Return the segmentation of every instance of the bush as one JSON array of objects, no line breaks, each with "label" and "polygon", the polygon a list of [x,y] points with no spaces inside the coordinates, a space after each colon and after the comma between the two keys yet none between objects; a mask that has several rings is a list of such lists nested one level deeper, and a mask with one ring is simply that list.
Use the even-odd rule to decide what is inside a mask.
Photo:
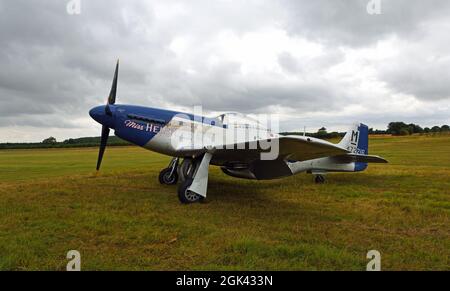
[{"label": "bush", "polygon": [[57,142],[56,138],[52,137],[50,137],[48,138],[43,140],[42,143],[45,144],[56,144]]},{"label": "bush", "polygon": [[410,131],[408,129],[404,128],[400,129],[400,130],[397,135],[403,136],[410,135]]}]

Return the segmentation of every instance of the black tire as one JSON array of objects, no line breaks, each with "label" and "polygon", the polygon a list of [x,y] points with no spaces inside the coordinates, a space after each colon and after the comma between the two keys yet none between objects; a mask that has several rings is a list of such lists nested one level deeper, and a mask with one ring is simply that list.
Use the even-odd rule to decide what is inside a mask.
[{"label": "black tire", "polygon": [[177,183],[178,179],[178,175],[176,171],[171,175],[170,176],[172,169],[168,168],[166,168],[162,170],[159,175],[159,182],[164,185],[174,185]]},{"label": "black tire", "polygon": [[189,158],[185,158],[178,168],[178,174],[182,181],[184,181],[188,179],[193,177],[194,173],[193,169],[195,169],[197,165],[198,160],[197,162],[195,159]]},{"label": "black tire", "polygon": [[315,183],[318,184],[323,184],[325,181],[325,177],[321,175],[316,175],[315,179]]},{"label": "black tire", "polygon": [[193,181],[193,179],[192,178],[188,178],[179,186],[178,191],[178,197],[181,203],[186,204],[190,204],[200,202],[205,198],[199,195],[194,192],[188,190],[188,189],[191,185]]}]

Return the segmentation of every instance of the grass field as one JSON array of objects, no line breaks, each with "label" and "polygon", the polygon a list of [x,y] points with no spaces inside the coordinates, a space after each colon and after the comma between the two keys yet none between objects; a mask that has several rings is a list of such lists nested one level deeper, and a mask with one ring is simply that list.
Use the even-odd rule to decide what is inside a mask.
[{"label": "grass field", "polygon": [[385,157],[391,162],[387,165],[371,165],[366,172],[354,174],[331,174],[325,185],[314,185],[311,175],[301,174],[286,179],[260,182],[235,179],[226,176],[217,168],[212,166],[207,203],[181,206],[176,196],[176,186],[161,186],[157,180],[159,171],[168,164],[169,158],[134,147],[107,148],[101,173],[96,175],[94,170],[98,150],[94,148],[77,149],[17,150],[0,151],[0,270],[66,270],[66,253],[73,248],[81,252],[83,270],[344,270],[365,270],[367,262],[366,253],[372,249],[380,250],[382,257],[382,270],[450,270],[450,136],[373,137],[370,141],[370,152]]}]

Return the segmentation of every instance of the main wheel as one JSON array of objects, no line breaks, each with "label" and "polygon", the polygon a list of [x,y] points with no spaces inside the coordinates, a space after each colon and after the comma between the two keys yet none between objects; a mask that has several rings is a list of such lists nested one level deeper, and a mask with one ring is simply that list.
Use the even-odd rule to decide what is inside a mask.
[{"label": "main wheel", "polygon": [[182,162],[178,168],[178,174],[182,182],[183,181],[184,181],[188,179],[188,178],[192,178],[194,175],[195,170],[197,165],[197,161],[191,158],[185,158]]},{"label": "main wheel", "polygon": [[169,185],[173,185],[177,183],[178,179],[178,175],[176,171],[174,171],[171,175],[172,169],[170,168],[166,168],[162,170],[159,175],[159,182],[162,184]]},{"label": "main wheel", "polygon": [[316,175],[315,179],[315,183],[318,184],[323,184],[325,181],[325,177],[321,175]]},{"label": "main wheel", "polygon": [[189,204],[199,202],[203,200],[204,198],[198,194],[187,189],[192,185],[193,179],[191,178],[186,178],[186,180],[179,186],[178,191],[178,197],[181,203],[185,204]]}]

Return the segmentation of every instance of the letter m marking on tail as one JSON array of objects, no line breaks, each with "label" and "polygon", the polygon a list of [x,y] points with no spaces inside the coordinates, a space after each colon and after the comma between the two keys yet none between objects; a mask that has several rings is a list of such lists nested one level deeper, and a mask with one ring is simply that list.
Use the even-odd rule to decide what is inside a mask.
[{"label": "letter m marking on tail", "polygon": [[351,143],[352,145],[356,145],[358,144],[359,132],[355,132],[353,129],[351,139]]}]

